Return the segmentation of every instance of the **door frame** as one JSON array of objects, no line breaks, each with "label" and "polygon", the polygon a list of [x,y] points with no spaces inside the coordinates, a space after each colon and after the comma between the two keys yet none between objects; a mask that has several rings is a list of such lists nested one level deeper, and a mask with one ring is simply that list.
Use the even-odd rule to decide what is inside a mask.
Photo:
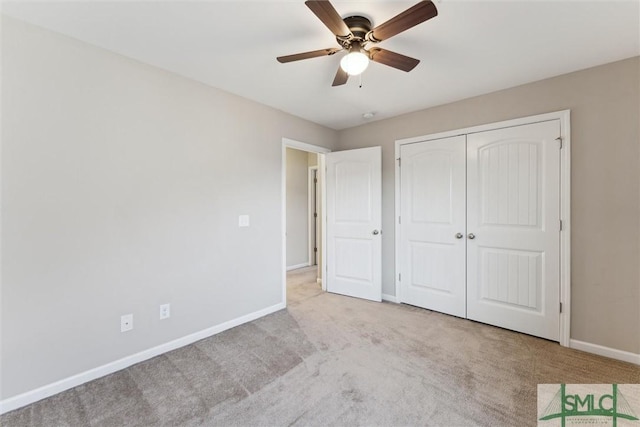
[{"label": "door frame", "polygon": [[559,120],[561,136],[560,165],[560,217],[562,225],[560,232],[560,302],[562,307],[559,320],[559,344],[566,347],[570,347],[571,289],[571,246],[571,223],[570,206],[571,194],[570,177],[571,171],[570,150],[571,146],[570,131],[570,109],[486,124],[415,137],[395,140],[395,220],[395,282],[396,298],[398,302],[402,301],[400,282],[400,163],[400,150],[403,145],[468,134],[553,120]]},{"label": "door frame", "polygon": [[[318,178],[321,184],[322,189],[321,194],[321,203],[323,207],[326,202],[324,164],[324,154],[332,151],[328,148],[307,143],[283,137],[281,145],[281,230],[282,244],[281,251],[282,257],[281,264],[282,304],[286,307],[287,302],[286,293],[287,277],[286,254],[286,171],[286,149],[290,148],[318,154]],[[326,220],[325,209],[322,209],[321,216],[322,228],[321,226],[322,258],[323,265],[318,267],[325,268],[326,250],[325,240]],[[322,290],[326,292],[326,281],[322,279]],[[325,272],[322,272],[322,278],[325,278]]]},{"label": "door frame", "polygon": [[316,222],[322,218],[314,218],[314,210],[317,211],[317,205],[316,201],[318,196],[317,193],[318,186],[313,181],[315,171],[315,178],[319,180],[319,168],[317,164],[316,166],[308,166],[308,244],[308,258],[310,266],[317,265],[318,258],[318,254],[314,252],[314,245],[317,249],[318,232],[317,234],[317,226]]}]

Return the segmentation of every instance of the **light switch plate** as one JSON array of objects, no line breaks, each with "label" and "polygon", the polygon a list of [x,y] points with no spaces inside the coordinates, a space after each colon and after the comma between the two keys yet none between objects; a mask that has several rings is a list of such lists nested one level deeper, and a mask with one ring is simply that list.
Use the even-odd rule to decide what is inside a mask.
[{"label": "light switch plate", "polygon": [[238,223],[239,227],[249,227],[250,223],[250,219],[249,215],[240,215],[239,217],[239,221]]}]

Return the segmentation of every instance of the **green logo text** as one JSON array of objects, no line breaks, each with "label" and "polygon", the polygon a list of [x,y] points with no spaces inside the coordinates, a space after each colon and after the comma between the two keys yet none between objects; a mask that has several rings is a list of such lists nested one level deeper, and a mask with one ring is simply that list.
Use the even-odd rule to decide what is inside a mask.
[{"label": "green logo text", "polygon": [[619,390],[617,384],[612,384],[611,393],[601,394],[567,394],[566,389],[566,384],[561,384],[560,388],[546,408],[539,420],[543,421],[560,418],[562,427],[565,427],[567,418],[578,417],[610,417],[613,427],[617,427],[617,419],[623,419],[637,421],[638,419],[632,410],[628,402],[624,396]]}]

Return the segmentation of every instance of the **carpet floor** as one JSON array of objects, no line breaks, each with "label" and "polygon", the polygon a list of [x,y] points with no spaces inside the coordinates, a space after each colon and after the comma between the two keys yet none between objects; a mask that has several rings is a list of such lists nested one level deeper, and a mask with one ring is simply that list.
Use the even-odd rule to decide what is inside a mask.
[{"label": "carpet floor", "polygon": [[288,308],[11,412],[0,417],[1,426],[313,426],[533,426],[537,424],[536,394],[538,383],[640,383],[640,367],[566,348],[545,340],[405,305],[371,302],[322,292],[315,280],[315,269],[307,268],[288,273]]}]

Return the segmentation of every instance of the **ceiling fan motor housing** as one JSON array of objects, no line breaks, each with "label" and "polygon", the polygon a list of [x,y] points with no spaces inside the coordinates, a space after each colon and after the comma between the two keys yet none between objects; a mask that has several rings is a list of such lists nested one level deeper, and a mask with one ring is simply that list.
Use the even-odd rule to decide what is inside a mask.
[{"label": "ceiling fan motor housing", "polygon": [[361,16],[350,16],[345,18],[344,17],[344,22],[349,28],[354,37],[347,37],[349,38],[335,37],[339,44],[347,48],[348,48],[351,42],[357,41],[362,43],[366,41],[366,36],[371,30],[371,22],[368,18]]}]

